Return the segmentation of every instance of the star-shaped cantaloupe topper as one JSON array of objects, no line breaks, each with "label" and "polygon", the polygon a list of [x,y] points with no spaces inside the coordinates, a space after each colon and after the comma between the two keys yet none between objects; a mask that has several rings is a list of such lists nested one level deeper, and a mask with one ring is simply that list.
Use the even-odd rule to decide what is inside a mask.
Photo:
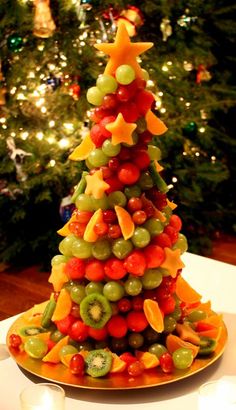
[{"label": "star-shaped cantaloupe topper", "polygon": [[181,253],[180,249],[177,249],[173,250],[169,248],[165,247],[167,248],[164,248],[165,254],[165,258],[164,262],[159,266],[162,268],[167,269],[172,277],[175,278],[179,269],[181,269],[185,266],[181,259],[180,260]]},{"label": "star-shaped cantaloupe topper", "polygon": [[95,199],[99,199],[103,197],[104,193],[110,186],[110,185],[106,183],[103,179],[102,169],[101,171],[101,169],[97,171],[92,175],[88,175],[84,178],[86,178],[87,185],[85,190],[85,194],[90,195],[92,195]]},{"label": "star-shaped cantaloupe topper", "polygon": [[110,58],[106,66],[104,73],[105,74],[113,75],[119,66],[125,64],[132,66],[135,71],[137,77],[143,78],[142,70],[140,66],[137,61],[137,57],[144,52],[153,46],[153,43],[149,42],[143,42],[131,43],[127,30],[124,23],[120,23],[118,27],[114,43],[106,43],[96,44],[95,47],[99,50],[110,56]]},{"label": "star-shaped cantaloupe topper", "polygon": [[119,113],[115,121],[106,125],[105,128],[112,134],[111,141],[113,145],[116,145],[122,143],[126,143],[130,145],[133,145],[133,141],[132,134],[135,129],[136,129],[137,125],[134,123],[127,123],[124,119],[123,114]]}]

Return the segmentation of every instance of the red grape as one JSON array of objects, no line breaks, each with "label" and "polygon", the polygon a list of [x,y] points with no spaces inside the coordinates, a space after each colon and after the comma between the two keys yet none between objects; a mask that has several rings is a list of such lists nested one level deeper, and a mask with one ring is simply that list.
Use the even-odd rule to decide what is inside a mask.
[{"label": "red grape", "polygon": [[126,185],[130,185],[135,184],[138,180],[140,176],[140,172],[137,166],[133,164],[126,162],[120,166],[120,167],[118,171],[118,177],[121,183]]},{"label": "red grape", "polygon": [[166,352],[161,355],[159,359],[160,361],[160,366],[163,372],[166,373],[172,373],[174,370],[174,366],[172,356],[171,357],[170,353]]},{"label": "red grape", "polygon": [[74,355],[73,355],[70,362],[70,367],[71,373],[81,376],[85,375],[84,374],[85,368],[85,361],[82,355],[78,353]]},{"label": "red grape", "polygon": [[142,374],[144,370],[144,366],[140,361],[136,360],[136,361],[130,364],[127,369],[129,375],[133,377],[136,377],[141,375]]},{"label": "red grape", "polygon": [[70,337],[74,340],[81,342],[86,340],[88,337],[88,327],[84,322],[80,320],[76,320],[72,325],[68,333]]},{"label": "red grape", "polygon": [[9,343],[11,347],[18,349],[22,343],[21,337],[19,335],[15,334],[11,334],[9,338]]}]

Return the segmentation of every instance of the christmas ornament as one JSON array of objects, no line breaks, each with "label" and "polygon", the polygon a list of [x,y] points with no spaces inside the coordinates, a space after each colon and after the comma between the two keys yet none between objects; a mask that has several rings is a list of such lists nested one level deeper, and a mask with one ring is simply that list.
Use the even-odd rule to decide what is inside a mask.
[{"label": "christmas ornament", "polygon": [[121,22],[125,25],[126,29],[127,30],[130,37],[132,37],[137,34],[137,28],[143,25],[144,19],[140,9],[134,6],[128,6],[126,9],[122,10],[119,17],[117,19],[117,25],[121,23]]},{"label": "christmas ornament", "polygon": [[59,77],[49,77],[46,81],[46,82],[52,89],[54,92],[61,84],[61,78]]},{"label": "christmas ornament", "polygon": [[88,27],[88,24],[86,24],[86,12],[90,11],[92,8],[91,0],[77,0],[75,4],[75,8],[77,16],[78,19],[81,23],[79,27],[81,29]]},{"label": "christmas ornament", "polygon": [[28,178],[27,177],[26,173],[22,170],[22,165],[26,156],[32,156],[32,154],[25,151],[19,148],[16,148],[14,139],[12,137],[8,137],[6,141],[9,152],[9,156],[10,158],[14,163],[16,170],[17,177],[18,181],[24,181]]},{"label": "christmas ornament", "polygon": [[7,46],[9,50],[9,51],[13,52],[17,52],[21,50],[23,46],[23,40],[21,36],[19,34],[15,33],[9,36],[7,40]]},{"label": "christmas ornament", "polygon": [[0,84],[0,106],[4,106],[6,103],[5,95],[7,91],[6,87],[3,86],[3,88]]},{"label": "christmas ornament", "polygon": [[60,205],[59,212],[61,218],[63,223],[66,223],[70,218],[75,208],[75,206],[71,201],[71,195],[67,195],[69,196],[62,198]]},{"label": "christmas ornament", "polygon": [[172,28],[170,24],[170,21],[168,17],[164,17],[161,22],[160,27],[161,32],[163,37],[162,38],[165,43],[172,34]]},{"label": "christmas ornament", "polygon": [[197,134],[198,128],[197,124],[193,121],[192,121],[185,125],[185,127],[183,129],[183,135],[187,136],[188,137],[195,137]]},{"label": "christmas ornament", "polygon": [[197,17],[195,16],[188,16],[187,13],[188,15],[188,10],[186,10],[186,14],[183,14],[177,21],[177,23],[180,27],[185,28],[189,28],[192,22],[193,24],[197,19]]},{"label": "christmas ornament", "polygon": [[52,36],[56,28],[55,24],[52,18],[50,7],[50,0],[34,0],[35,11],[34,20],[34,25],[33,34],[38,37],[43,38],[47,38]]},{"label": "christmas ornament", "polygon": [[201,84],[202,81],[210,81],[212,77],[211,74],[203,64],[200,64],[198,67],[196,77],[196,82],[197,84]]},{"label": "christmas ornament", "polygon": [[69,89],[69,93],[73,98],[74,100],[78,100],[80,95],[80,91],[81,89],[79,85],[80,84],[75,84],[77,83],[70,85]]},{"label": "christmas ornament", "polygon": [[203,109],[201,109],[200,112],[201,119],[206,120],[207,120],[208,116],[207,112]]},{"label": "christmas ornament", "polygon": [[185,61],[184,60],[183,65],[184,70],[189,72],[193,70],[193,68],[194,68],[192,63],[187,61]]}]

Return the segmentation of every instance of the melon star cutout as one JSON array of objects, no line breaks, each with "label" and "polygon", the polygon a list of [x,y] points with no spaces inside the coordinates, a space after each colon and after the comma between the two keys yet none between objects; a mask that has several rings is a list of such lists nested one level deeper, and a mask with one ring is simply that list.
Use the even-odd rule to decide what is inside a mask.
[{"label": "melon star cutout", "polygon": [[167,269],[170,273],[170,275],[174,278],[176,277],[178,270],[184,268],[185,266],[181,259],[180,258],[181,253],[180,249],[177,249],[173,250],[169,248],[165,247],[167,248],[164,248],[165,254],[166,257],[164,261],[160,266],[162,268]]},{"label": "melon star cutout", "polygon": [[119,113],[115,121],[106,125],[105,128],[109,131],[111,132],[112,136],[111,141],[113,145],[116,145],[120,143],[126,143],[130,145],[133,145],[133,141],[132,134],[135,129],[136,129],[137,125],[138,124],[132,123],[127,123],[124,119],[123,114]]},{"label": "melon star cutout", "polygon": [[109,190],[110,185],[106,183],[103,179],[102,169],[101,171],[101,169],[97,171],[92,175],[88,175],[84,178],[86,178],[87,185],[85,190],[85,194],[89,195],[93,195],[94,199],[99,199],[103,197],[104,193],[108,188]]}]

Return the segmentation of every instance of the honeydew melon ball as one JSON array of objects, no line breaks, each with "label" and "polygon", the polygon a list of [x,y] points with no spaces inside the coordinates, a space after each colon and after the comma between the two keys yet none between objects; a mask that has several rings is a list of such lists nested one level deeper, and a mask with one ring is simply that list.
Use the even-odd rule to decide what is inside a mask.
[{"label": "honeydew melon ball", "polygon": [[107,155],[101,150],[103,149],[95,148],[97,149],[92,150],[88,157],[88,162],[94,167],[99,167],[103,166],[107,164],[109,160]]},{"label": "honeydew melon ball", "polygon": [[98,87],[94,86],[92,87],[90,87],[87,92],[87,99],[90,104],[97,106],[101,105],[103,101],[104,94]]},{"label": "honeydew melon ball", "polygon": [[135,78],[135,72],[133,68],[129,65],[125,64],[123,65],[122,65],[117,68],[115,73],[116,79],[117,80],[119,84],[126,85],[130,84]]},{"label": "honeydew melon ball", "polygon": [[110,75],[103,74],[99,76],[96,83],[97,88],[104,94],[108,94],[113,93],[115,92],[118,86],[116,79]]}]

